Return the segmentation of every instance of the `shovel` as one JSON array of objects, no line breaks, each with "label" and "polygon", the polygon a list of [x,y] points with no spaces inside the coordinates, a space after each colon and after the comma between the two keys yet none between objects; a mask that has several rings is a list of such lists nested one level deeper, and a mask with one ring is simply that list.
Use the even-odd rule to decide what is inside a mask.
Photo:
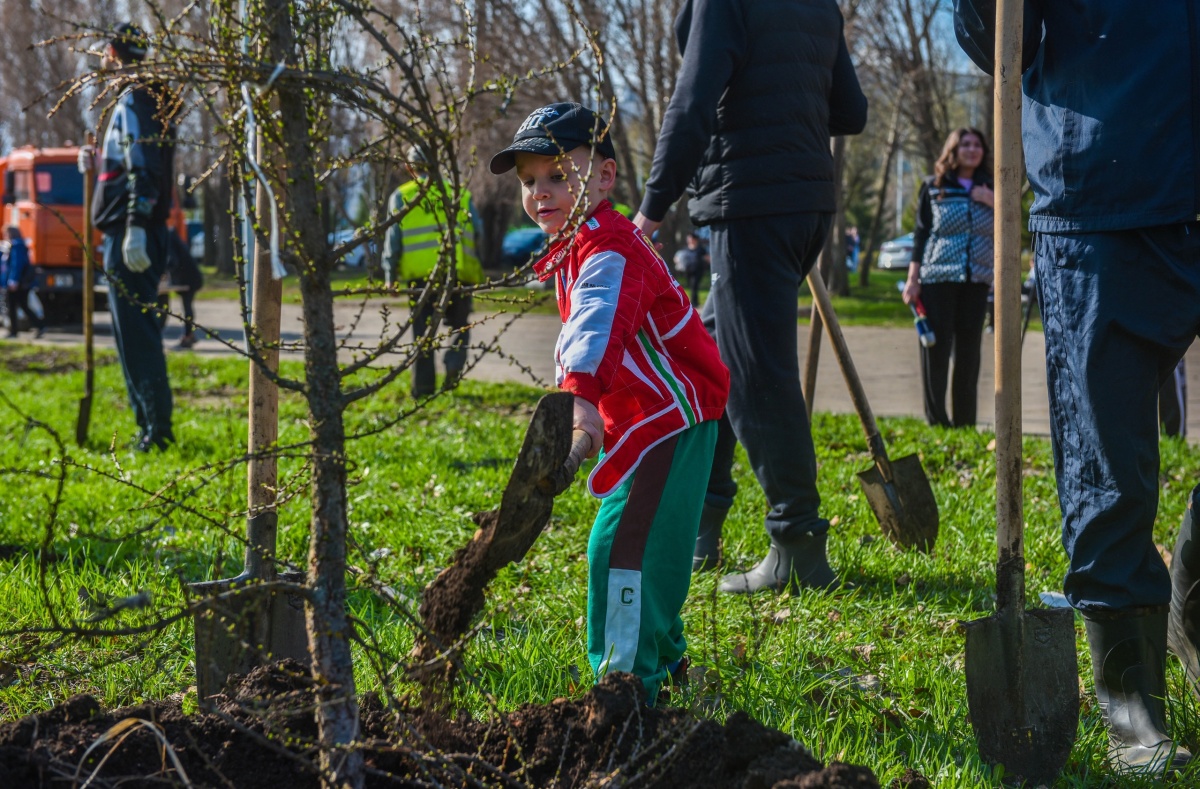
[{"label": "shovel", "polygon": [[851,398],[862,423],[874,465],[858,474],[861,487],[885,535],[899,547],[929,552],[936,542],[939,524],[939,512],[929,481],[916,454],[891,461],[871,410],[819,271],[815,268],[809,272],[807,281],[850,391]]},{"label": "shovel", "polygon": [[820,340],[822,332],[822,322],[815,300],[811,311],[809,332],[802,391],[806,407],[808,421],[811,427],[820,347]]},{"label": "shovel", "polygon": [[[93,324],[94,302],[94,273],[93,230],[91,207],[95,183],[94,174],[94,156],[84,161],[83,178],[83,205],[82,254],[83,258],[82,313],[85,353],[84,393],[80,401],[75,434],[77,445],[84,446],[87,442],[94,389],[94,341]],[[90,129],[86,135],[86,144],[94,151],[95,135]]]},{"label": "shovel", "polygon": [[[278,573],[275,566],[277,523],[275,503],[277,484],[277,461],[271,450],[278,438],[278,388],[252,360],[249,373],[248,510],[246,533],[245,571],[235,578],[192,584],[191,591],[211,598],[194,614],[197,690],[202,705],[221,690],[228,678],[277,659],[292,658],[305,665],[310,665],[303,596],[276,590],[272,582],[304,583],[304,572]],[[254,257],[252,323],[259,342],[259,354],[273,371],[278,369],[282,282],[272,277],[269,251],[262,248]],[[257,199],[260,217],[265,207],[264,191],[260,184]]]},{"label": "shovel", "polygon": [[570,485],[592,442],[584,431],[572,431],[573,394],[562,392],[542,396],[533,414],[498,510],[479,513],[473,518],[479,527],[470,542],[456,553],[450,565],[427,586],[419,612],[426,628],[419,633],[413,653],[416,663],[411,675],[425,687],[427,699],[437,703],[444,699],[443,692],[452,686],[457,669],[438,658],[466,633],[474,616],[483,608],[485,588],[503,566],[522,560],[550,519],[554,497]]},{"label": "shovel", "polygon": [[1020,181],[1022,170],[1020,141],[1022,0],[998,0],[995,71],[997,132],[995,149],[997,174],[995,268],[997,541],[996,614],[966,624],[965,664],[969,710],[981,758],[990,765],[1003,765],[1003,779],[1049,785],[1065,765],[1076,736],[1079,708],[1078,670],[1073,615],[1070,609],[1026,610],[1023,545],[1020,342]]}]

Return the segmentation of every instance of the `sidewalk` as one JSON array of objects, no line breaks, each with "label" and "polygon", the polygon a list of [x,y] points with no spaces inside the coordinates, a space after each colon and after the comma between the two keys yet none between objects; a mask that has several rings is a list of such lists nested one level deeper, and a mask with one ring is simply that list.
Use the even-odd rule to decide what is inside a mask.
[{"label": "sidewalk", "polygon": [[[912,328],[848,327],[842,328],[872,409],[877,417],[900,416],[924,418],[916,336]],[[512,315],[476,313],[474,318],[481,323],[472,330],[472,344],[497,342],[502,354],[488,354],[467,374],[470,379],[490,381],[516,381],[537,385],[553,386],[553,349],[560,325],[557,316],[529,314],[514,320]],[[1022,356],[1022,395],[1023,429],[1026,434],[1049,435],[1049,422],[1045,384],[1043,335],[1030,331],[1025,340]],[[814,411],[853,413],[853,407],[827,336],[821,347]],[[363,311],[360,303],[338,302],[335,312],[340,336],[355,347],[373,347],[386,328],[375,306]],[[243,339],[239,306],[234,300],[197,301],[198,324],[238,347]],[[994,358],[993,335],[984,335],[977,416],[981,428],[994,424]],[[1188,435],[1200,439],[1200,349],[1194,344],[1188,355]],[[297,305],[283,305],[281,333],[285,342],[299,343],[302,338],[301,308]],[[70,331],[51,329],[39,343],[60,346],[81,344],[78,327]],[[96,313],[96,347],[114,347],[108,312]],[[231,355],[236,353],[220,342],[204,339],[191,352],[203,355]],[[178,341],[182,326],[173,318],[164,333],[168,349]],[[797,325],[801,371],[807,349],[808,326]],[[391,328],[406,315],[405,309],[393,307]],[[342,356],[349,361],[353,349],[344,347]]]}]

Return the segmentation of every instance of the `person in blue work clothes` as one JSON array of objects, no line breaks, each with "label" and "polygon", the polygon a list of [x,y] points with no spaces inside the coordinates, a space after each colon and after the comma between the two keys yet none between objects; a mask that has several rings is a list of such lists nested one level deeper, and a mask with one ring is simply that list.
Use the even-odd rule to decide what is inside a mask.
[{"label": "person in blue work clothes", "polygon": [[651,237],[677,199],[689,189],[688,209],[693,225],[710,227],[711,288],[702,315],[732,376],[726,415],[722,419],[693,561],[696,571],[717,566],[722,525],[738,491],[732,475],[735,443],[742,442],[769,505],[765,526],[771,541],[767,554],[751,571],[726,575],[718,587],[727,594],[804,588],[830,589],[839,583],[825,553],[830,522],[821,516],[816,457],[800,383],[796,326],[800,285],[816,261],[832,225],[836,202],[830,136],[861,133],[868,111],[843,34],[843,20],[836,0],[686,1],[674,23],[683,63],[663,121],[641,207],[633,222]]},{"label": "person in blue work clothes", "polygon": [[[1200,487],[1192,489],[1169,572],[1152,538],[1159,496],[1158,392],[1200,330],[1200,5],[1194,0],[1158,0],[1152,9],[1122,0],[1052,3],[1025,1],[1023,136],[1024,154],[1034,199],[1030,214],[1038,298],[1044,326],[1053,449],[1064,545],[1070,560],[1063,591],[1085,620],[1096,694],[1109,737],[1108,758],[1116,770],[1151,777],[1174,771],[1191,760],[1191,753],[1171,740],[1164,715],[1166,650],[1180,657],[1193,693],[1200,675],[1200,537],[1195,520]],[[992,71],[995,36],[995,0],[955,0],[955,31],[965,51],[984,71]]]},{"label": "person in blue work clothes", "polygon": [[[101,159],[93,211],[94,225],[104,234],[103,253],[114,336],[131,404],[140,431],[134,446],[141,452],[164,449],[175,440],[172,428],[172,398],[156,308],[159,282],[166,268],[168,241],[167,221],[174,181],[173,169],[175,130],[162,109],[169,104],[166,87],[160,83],[129,81],[118,99],[102,142]],[[147,54],[147,37],[136,25],[123,24],[104,48],[104,68],[118,68],[140,62]]]},{"label": "person in blue work clothes", "polygon": [[[423,152],[415,147],[408,152],[409,164],[416,177],[402,185],[390,196],[387,207],[388,216],[408,208],[401,220],[389,228],[385,237],[382,260],[386,283],[391,286],[393,279],[411,288],[411,318],[414,342],[423,344],[412,368],[411,394],[415,398],[432,396],[436,388],[434,342],[425,340],[437,309],[440,292],[423,293],[429,282],[446,282],[446,263],[442,263],[442,237],[449,227],[434,186],[420,199],[424,182],[430,177],[432,168]],[[470,293],[455,293],[448,299],[441,322],[452,334],[444,357],[445,375],[441,389],[445,391],[453,389],[461,377],[467,361],[472,300]],[[457,219],[458,242],[455,248],[455,278],[451,286],[480,284],[483,280],[482,267],[476,252],[474,219],[468,191],[463,189]]]},{"label": "person in blue work clothes", "polygon": [[41,338],[44,334],[45,326],[43,318],[31,308],[29,299],[34,279],[34,271],[29,258],[28,249],[18,227],[13,225],[6,228],[6,233],[10,246],[0,262],[6,294],[9,325],[7,337],[15,339],[18,335],[17,309],[23,310],[35,328],[35,338]]}]

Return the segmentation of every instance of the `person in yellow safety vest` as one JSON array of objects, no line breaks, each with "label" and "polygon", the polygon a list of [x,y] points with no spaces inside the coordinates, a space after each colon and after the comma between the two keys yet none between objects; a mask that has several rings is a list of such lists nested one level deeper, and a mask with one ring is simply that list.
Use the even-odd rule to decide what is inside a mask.
[{"label": "person in yellow safety vest", "polygon": [[[421,342],[428,332],[439,300],[436,294],[419,309],[420,294],[438,266],[442,248],[442,238],[448,227],[438,203],[439,196],[430,191],[424,200],[418,201],[423,180],[414,180],[401,185],[389,198],[387,209],[389,215],[400,212],[407,205],[410,209],[400,222],[389,228],[385,237],[382,261],[386,282],[389,286],[393,280],[407,284],[413,294],[410,298],[414,342]],[[439,323],[449,331],[451,342],[444,355],[445,376],[442,391],[455,387],[466,363],[469,340],[468,324],[472,306],[471,294],[457,294],[449,300]],[[459,238],[456,257],[457,284],[480,284],[483,280],[482,268],[476,252],[474,218],[469,194],[464,188],[461,200],[457,228]],[[417,357],[412,374],[412,396],[427,397],[434,393],[436,386],[434,354],[437,345],[432,343]],[[415,149],[409,153],[410,163],[423,168],[427,159]],[[437,283],[445,283],[444,273],[439,272],[434,278]],[[426,173],[417,172],[420,178],[428,177]]]}]

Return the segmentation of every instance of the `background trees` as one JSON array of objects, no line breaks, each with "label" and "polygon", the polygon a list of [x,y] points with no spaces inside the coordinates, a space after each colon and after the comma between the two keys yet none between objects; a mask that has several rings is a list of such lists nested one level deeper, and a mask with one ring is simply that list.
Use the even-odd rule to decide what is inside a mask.
[{"label": "background trees", "polygon": [[[478,98],[461,118],[463,159],[457,163],[484,226],[479,250],[486,266],[496,269],[503,232],[525,222],[514,183],[492,177],[484,165],[487,153],[506,143],[512,126],[539,104],[569,98],[602,107],[612,117],[621,175],[614,199],[636,211],[679,62],[672,23],[683,0],[474,0],[470,2],[374,0],[371,12],[397,20],[414,11],[425,31],[455,36],[460,18],[470,18],[471,30],[453,51],[445,50],[442,71],[413,76],[459,87],[472,78],[479,85],[503,75],[523,75]],[[840,0],[848,38],[871,109],[865,134],[845,140],[841,157],[843,204],[830,252],[832,285],[842,293],[848,288],[842,232],[848,224],[859,226],[865,261],[901,227],[921,176],[928,173],[949,129],[966,122],[990,128],[990,82],[963,58],[954,44],[946,0]],[[54,89],[86,68],[83,46],[32,46],[37,42],[86,30],[78,20],[109,28],[128,18],[155,21],[140,3],[118,0],[84,4],[78,0],[0,0],[5,21],[0,35],[0,152],[22,144],[50,145],[81,140],[96,87],[89,85],[68,98],[52,119],[46,116],[60,96]],[[380,221],[385,198],[407,174],[387,161],[378,125],[336,110],[326,119],[330,139],[338,139],[343,154],[363,153],[359,166],[327,175],[325,231]],[[230,196],[214,178],[198,186],[208,242],[206,263],[233,272],[228,211]],[[329,30],[331,53],[338,68],[368,73],[388,85],[403,77],[386,71],[383,39],[346,36],[352,28]],[[204,35],[206,20],[180,12],[189,6],[182,0],[158,2],[163,20],[187,35]],[[191,114],[185,121],[190,139],[208,140],[213,128],[210,112],[221,109],[221,96],[213,96],[210,111]],[[682,204],[670,213],[660,235],[669,253],[690,226]],[[213,152],[194,145],[182,152],[181,170],[198,176],[214,164]],[[869,267],[862,267],[858,280],[865,282]]]}]

